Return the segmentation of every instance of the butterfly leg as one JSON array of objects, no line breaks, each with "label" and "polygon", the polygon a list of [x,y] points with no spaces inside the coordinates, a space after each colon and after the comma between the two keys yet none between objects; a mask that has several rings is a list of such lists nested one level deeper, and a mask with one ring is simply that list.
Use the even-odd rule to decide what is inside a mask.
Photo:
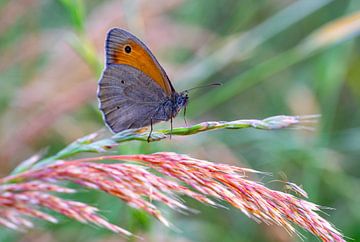
[{"label": "butterfly leg", "polygon": [[187,107],[185,105],[184,110],[184,121],[187,128],[188,126],[188,124],[186,118],[186,111]]},{"label": "butterfly leg", "polygon": [[173,123],[173,119],[171,116],[170,123],[171,128],[170,126],[170,132],[169,136],[170,140],[172,137]]},{"label": "butterfly leg", "polygon": [[150,132],[147,138],[147,140],[148,144],[151,140],[151,135],[153,131],[153,120],[154,119],[150,118]]}]

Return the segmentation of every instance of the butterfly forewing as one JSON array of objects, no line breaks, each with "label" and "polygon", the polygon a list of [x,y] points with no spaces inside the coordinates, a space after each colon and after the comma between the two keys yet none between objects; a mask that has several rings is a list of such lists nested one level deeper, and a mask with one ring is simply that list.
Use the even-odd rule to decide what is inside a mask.
[{"label": "butterfly forewing", "polygon": [[115,28],[109,31],[106,42],[106,61],[107,65],[116,64],[125,64],[133,67],[141,71],[151,78],[164,90],[167,95],[169,95],[175,91],[170,82],[165,72],[151,52],[140,40],[128,32],[121,29]]}]

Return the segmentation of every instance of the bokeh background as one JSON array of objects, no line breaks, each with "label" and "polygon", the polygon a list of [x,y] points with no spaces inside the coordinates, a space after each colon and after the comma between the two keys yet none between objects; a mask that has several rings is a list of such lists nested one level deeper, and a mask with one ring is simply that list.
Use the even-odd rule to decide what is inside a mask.
[{"label": "bokeh background", "polygon": [[[155,1],[135,0],[114,1],[48,0],[0,0],[0,173],[5,176],[20,162],[38,151],[52,154],[79,137],[99,130],[108,136],[97,107],[96,92],[98,78],[103,68],[104,38],[111,26],[125,28],[140,37],[154,53],[167,72],[178,91],[206,83],[223,82],[223,86],[217,88],[199,89],[191,93],[187,116],[188,122],[194,124],[201,121],[258,118],[281,114],[298,115],[319,113],[323,116],[314,131],[293,130],[275,131],[243,130],[239,131],[214,131],[187,137],[178,137],[152,144],[134,142],[121,146],[116,152],[121,154],[172,151],[189,154],[198,158],[248,167],[273,173],[274,178],[301,184],[308,193],[311,201],[333,209],[327,209],[323,215],[354,241],[360,241],[360,41],[360,1],[339,0],[335,1],[321,0],[300,1],[288,0],[196,0],[159,0]],[[256,223],[234,208],[224,209],[207,207],[189,199],[185,202],[200,213],[186,215],[163,209],[177,229],[169,229],[145,213],[130,208],[120,201],[101,193],[82,190],[75,198],[101,207],[103,216],[143,237],[145,241],[207,241],[301,241],[297,236],[291,237],[281,228]],[[6,229],[0,229],[0,241],[89,241],[137,241],[61,217],[61,222],[55,226],[39,222],[37,228],[23,235]],[[261,182],[275,189],[284,190],[284,184],[267,179]],[[314,236],[301,230],[307,241],[317,241]],[[176,127],[185,124],[180,114],[175,122]]]}]

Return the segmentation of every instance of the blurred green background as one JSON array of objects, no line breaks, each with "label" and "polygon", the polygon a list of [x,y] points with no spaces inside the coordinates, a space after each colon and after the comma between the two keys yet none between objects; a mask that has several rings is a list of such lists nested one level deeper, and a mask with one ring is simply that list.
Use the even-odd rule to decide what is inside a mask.
[{"label": "blurred green background", "polygon": [[[123,154],[168,151],[189,154],[196,158],[248,167],[273,173],[275,179],[283,179],[303,185],[311,201],[335,210],[326,210],[323,216],[354,241],[360,241],[360,38],[360,1],[290,0],[222,0],[163,0],[151,1],[139,0],[109,1],[91,0],[87,1],[75,0],[46,1],[42,0],[0,0],[0,173],[5,176],[21,161],[45,147],[52,154],[79,137],[100,130],[105,130],[97,105],[96,95],[97,81],[102,69],[104,52],[103,47],[107,30],[114,26],[124,28],[140,37],[154,53],[167,72],[175,87],[179,91],[205,83],[223,82],[223,87],[208,89],[199,89],[191,93],[187,117],[189,123],[216,120],[233,120],[245,118],[261,118],[281,114],[297,115],[320,113],[322,117],[314,132],[299,130],[266,131],[252,130],[208,132],[188,137],[178,137],[152,144],[134,142],[122,145],[116,152]],[[101,208],[103,216],[150,241],[207,241],[301,241],[297,236],[290,237],[282,228],[255,223],[233,207],[226,209],[208,207],[186,198],[186,203],[201,213],[185,215],[163,208],[165,215],[178,229],[168,229],[152,217],[128,207],[122,202],[104,194],[80,189],[79,194],[70,198],[88,202]],[[61,222],[55,226],[39,222],[37,228],[23,234],[0,228],[0,241],[130,241],[126,238],[101,229],[78,223],[59,216]],[[269,183],[270,178],[261,182],[272,188],[284,190],[282,183]],[[312,235],[301,230],[307,241],[318,241]],[[180,114],[175,122],[176,126],[185,125]]]}]

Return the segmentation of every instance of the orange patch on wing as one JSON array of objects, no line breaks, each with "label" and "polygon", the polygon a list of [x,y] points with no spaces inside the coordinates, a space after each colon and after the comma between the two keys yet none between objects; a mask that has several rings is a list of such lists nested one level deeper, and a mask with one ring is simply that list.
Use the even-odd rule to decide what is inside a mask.
[{"label": "orange patch on wing", "polygon": [[[166,91],[166,93],[170,95],[172,91],[169,82],[162,72],[162,71],[153,60],[149,53],[141,45],[129,39],[126,43],[121,43],[117,46],[117,50],[112,53],[112,57],[113,63],[120,64],[126,64],[130,66],[134,67],[143,72],[154,80],[162,88]],[[131,49],[130,53],[126,53],[125,49],[128,45]]]}]

